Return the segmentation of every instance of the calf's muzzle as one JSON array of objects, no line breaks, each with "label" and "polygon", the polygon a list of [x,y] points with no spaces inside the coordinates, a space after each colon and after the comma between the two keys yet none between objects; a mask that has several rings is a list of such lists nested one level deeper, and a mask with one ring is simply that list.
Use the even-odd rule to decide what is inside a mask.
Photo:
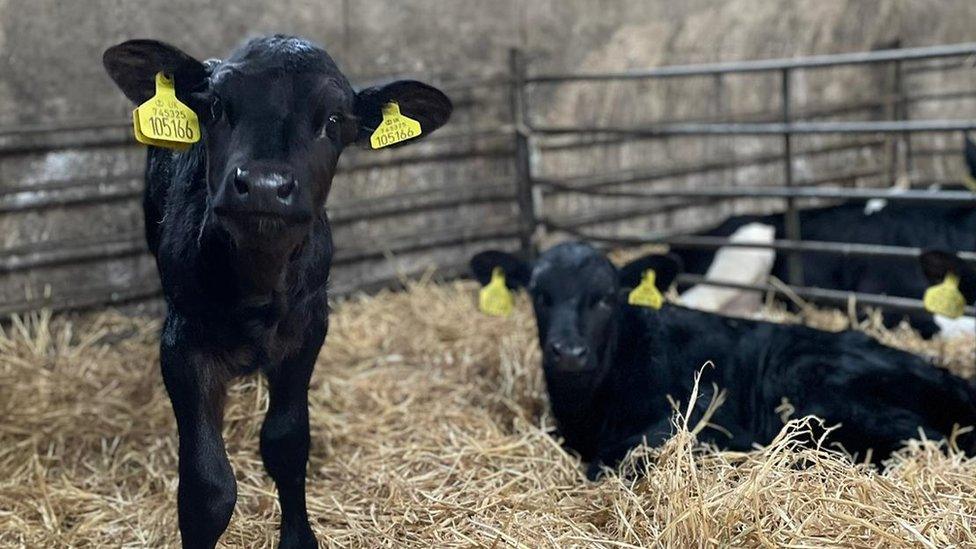
[{"label": "calf's muzzle", "polygon": [[299,223],[307,221],[312,217],[312,205],[308,190],[301,185],[289,168],[256,164],[240,166],[233,170],[219,190],[214,199],[214,210],[219,216],[238,220],[252,218],[276,219],[286,223]]}]

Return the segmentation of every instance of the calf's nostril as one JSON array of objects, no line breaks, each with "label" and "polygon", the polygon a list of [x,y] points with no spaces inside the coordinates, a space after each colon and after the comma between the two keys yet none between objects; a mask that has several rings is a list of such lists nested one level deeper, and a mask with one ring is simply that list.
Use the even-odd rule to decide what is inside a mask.
[{"label": "calf's nostril", "polygon": [[289,197],[293,192],[296,186],[294,179],[290,179],[278,186],[277,191],[277,196],[281,199],[285,199]]},{"label": "calf's nostril", "polygon": [[249,193],[250,189],[248,184],[246,180],[246,172],[238,168],[235,175],[233,182],[236,191],[241,195],[245,195]]},{"label": "calf's nostril", "polygon": [[560,343],[550,343],[548,346],[548,351],[553,357],[558,358],[562,355],[563,347]]},{"label": "calf's nostril", "polygon": [[562,342],[552,342],[546,345],[546,351],[549,358],[560,363],[582,367],[583,363],[587,358],[589,350],[586,345],[580,345]]},{"label": "calf's nostril", "polygon": [[586,347],[580,346],[575,347],[571,348],[569,354],[573,357],[579,360],[583,360],[587,355],[588,351]]}]

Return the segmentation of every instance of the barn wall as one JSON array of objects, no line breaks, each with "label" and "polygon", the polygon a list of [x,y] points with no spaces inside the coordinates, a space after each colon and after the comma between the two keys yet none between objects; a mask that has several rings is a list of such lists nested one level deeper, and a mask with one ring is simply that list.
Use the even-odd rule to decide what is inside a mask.
[{"label": "barn wall", "polygon": [[[143,151],[129,144],[125,128],[94,132],[72,131],[11,136],[1,131],[14,126],[124,120],[130,108],[105,76],[99,61],[103,48],[130,37],[149,36],[170,41],[203,58],[225,53],[246,36],[270,32],[298,33],[324,43],[354,81],[363,83],[398,74],[418,76],[446,85],[479,76],[504,74],[509,47],[525,48],[533,71],[608,70],[671,64],[867,50],[897,43],[908,46],[968,41],[976,24],[976,4],[968,0],[873,1],[831,0],[816,3],[757,0],[706,1],[592,0],[287,0],[173,0],[165,2],[22,0],[0,1],[0,309],[24,306],[26,298],[46,295],[75,304],[140,297],[156,288],[153,261],[139,252],[142,227],[138,200]],[[506,88],[486,85],[451,92],[459,108],[444,138],[391,153],[356,151],[344,158],[330,201],[339,255],[333,282],[340,291],[430,266],[460,265],[472,252],[488,245],[513,248],[514,203],[506,198],[514,192],[510,139],[500,129],[511,122]],[[776,79],[730,77],[719,86],[706,79],[678,82],[581,86],[541,89],[531,96],[533,111],[546,123],[618,123],[680,118],[759,116],[777,109]],[[779,151],[776,139],[719,139],[653,141],[537,154],[541,174],[568,176],[622,169],[661,168]],[[797,109],[849,102],[870,102],[891,86],[886,70],[836,70],[797,76]],[[800,180],[848,170],[869,171],[885,162],[877,145],[797,163]],[[713,222],[730,211],[778,207],[777,202],[741,202],[685,210],[643,218],[639,227],[692,226]],[[778,184],[780,167],[775,164],[665,180],[660,185]],[[546,200],[546,212],[571,218],[628,205],[577,197]],[[971,70],[909,78],[911,90],[974,88]],[[918,103],[911,114],[921,117],[973,117],[974,101]],[[917,169],[932,177],[954,178],[960,169],[957,157],[942,156],[920,162]],[[362,223],[350,220],[356,213],[405,205],[421,206],[416,213],[380,215]],[[956,147],[958,136],[927,135],[919,147]],[[828,146],[839,140],[827,137],[802,139],[799,149]],[[476,204],[437,207],[455,196],[472,196]],[[862,119],[884,116],[884,111],[870,107],[849,116]],[[869,175],[850,184],[887,185],[885,178]],[[16,265],[40,257],[44,266],[24,270]],[[418,245],[418,235],[432,235],[433,248]],[[112,253],[86,254],[86,250],[109,247]],[[40,145],[41,151],[19,152],[24,146]]]}]

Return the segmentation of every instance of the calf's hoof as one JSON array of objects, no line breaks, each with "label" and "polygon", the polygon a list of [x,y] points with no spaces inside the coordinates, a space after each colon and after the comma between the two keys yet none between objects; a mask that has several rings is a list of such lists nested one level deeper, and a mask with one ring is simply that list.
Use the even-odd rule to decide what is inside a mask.
[{"label": "calf's hoof", "polygon": [[278,549],[314,549],[318,548],[318,543],[312,530],[308,524],[303,525],[305,526],[286,529],[282,531],[281,538],[278,545]]}]

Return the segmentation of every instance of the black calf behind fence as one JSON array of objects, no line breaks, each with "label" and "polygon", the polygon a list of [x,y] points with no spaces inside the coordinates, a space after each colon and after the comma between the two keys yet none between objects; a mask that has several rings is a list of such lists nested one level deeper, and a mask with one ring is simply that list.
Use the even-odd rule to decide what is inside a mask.
[{"label": "black calf behind fence", "polygon": [[[680,236],[667,220],[686,220],[694,212],[719,205],[784,203],[787,237],[768,246],[790,254],[790,282],[798,295],[816,302],[849,303],[907,311],[920,310],[920,301],[805,288],[798,254],[811,253],[903,258],[908,262],[919,256],[917,249],[800,240],[798,202],[810,200],[891,200],[971,205],[975,195],[960,191],[892,191],[855,185],[887,186],[901,174],[914,188],[950,180],[915,168],[919,162],[960,157],[960,147],[922,142],[919,136],[975,129],[976,119],[912,119],[913,111],[976,100],[976,87],[911,89],[911,79],[954,74],[972,67],[976,43],[862,53],[658,68],[608,73],[534,74],[521,51],[512,51],[508,71],[492,76],[441,83],[458,106],[453,123],[421,145],[379,153],[349,151],[328,206],[336,228],[335,286],[338,294],[390,285],[402,277],[418,276],[434,263],[444,275],[460,274],[472,252],[485,247],[520,248],[531,255],[550,232],[569,234],[608,246],[659,243],[715,249],[728,244],[724,238]],[[38,308],[69,309],[146,300],[160,295],[155,271],[144,245],[141,226],[142,154],[130,135],[130,122],[99,120],[0,128],[0,270],[0,316]],[[705,79],[719,101],[730,79],[777,74],[779,105],[732,112],[662,120],[650,125],[557,124],[545,121],[551,105],[569,87]],[[682,163],[664,163],[619,169],[557,160],[658,143],[727,141],[734,137],[731,154],[709,156]],[[865,97],[812,105],[797,104],[806,80],[796,74],[839,67],[864,70],[864,80],[883,80],[883,87]],[[807,175],[796,167],[846,155],[867,155],[875,164]],[[670,181],[733,179],[745,169],[767,174],[745,185],[658,185]],[[739,151],[735,146],[743,139],[761,140],[760,151]],[[802,142],[812,136],[845,137],[846,141]],[[588,200],[576,212],[561,201]],[[37,176],[66,162],[55,178]],[[646,229],[647,219],[659,220],[664,228]],[[684,276],[683,283],[701,283],[700,277]],[[763,139],[779,141],[779,150],[771,149]],[[572,170],[552,174],[554,163]],[[965,258],[976,262],[974,250],[966,250]]]}]

